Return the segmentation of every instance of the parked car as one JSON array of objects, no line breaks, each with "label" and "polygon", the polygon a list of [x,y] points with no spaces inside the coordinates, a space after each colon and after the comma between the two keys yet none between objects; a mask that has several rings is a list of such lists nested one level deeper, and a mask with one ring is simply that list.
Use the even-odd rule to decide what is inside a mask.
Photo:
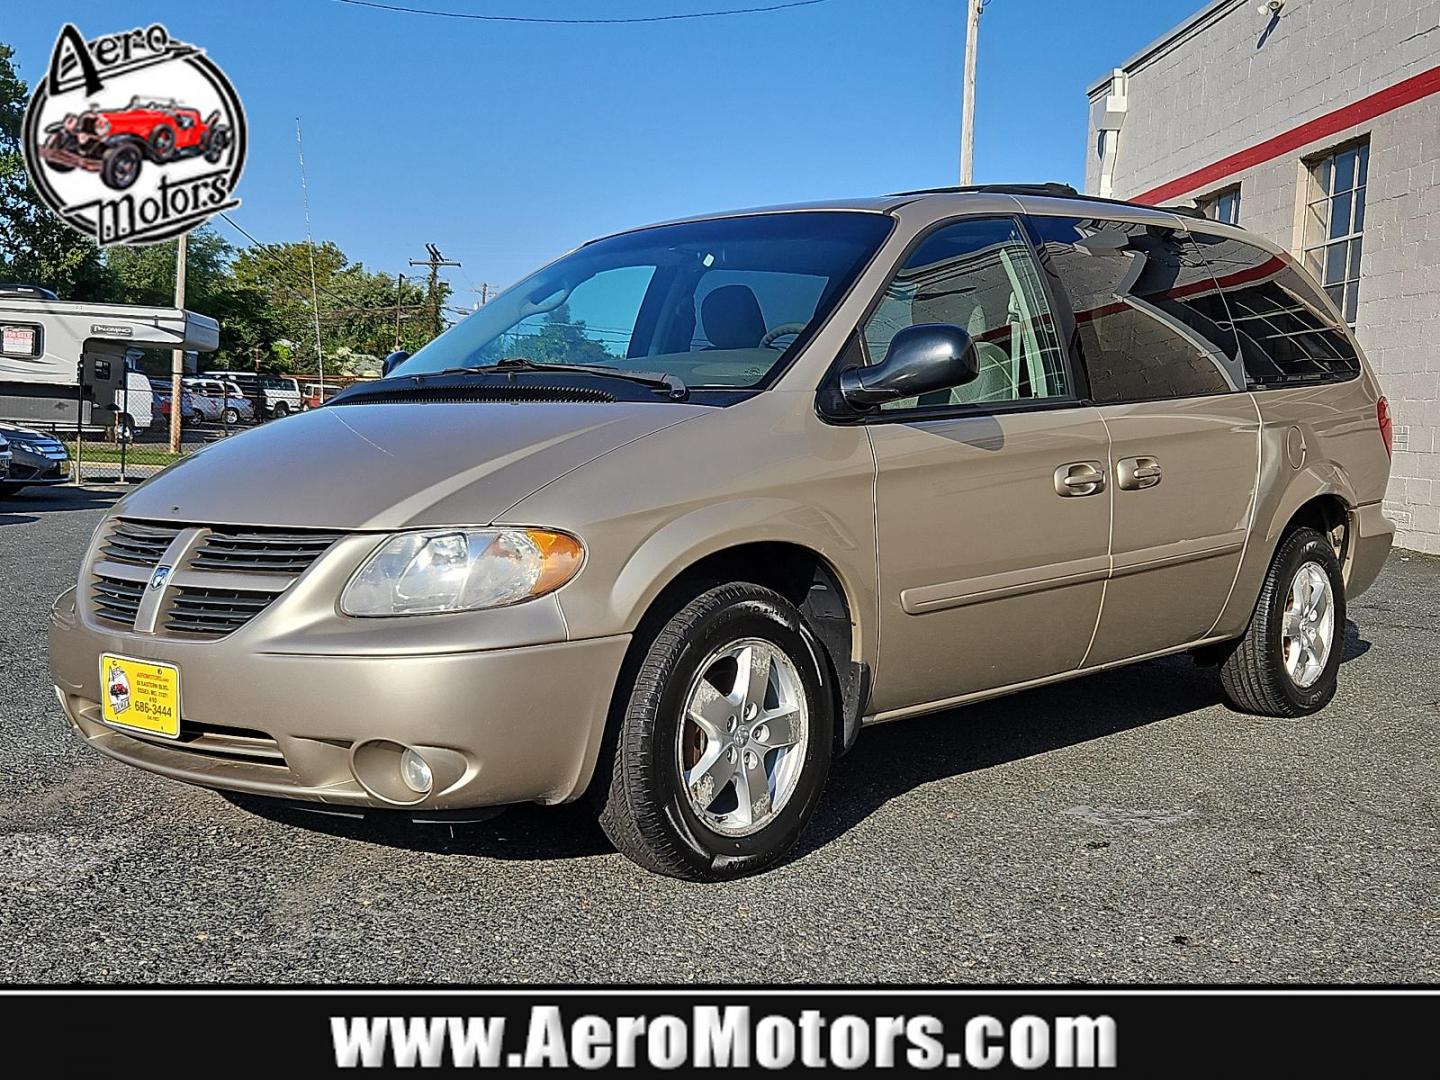
[{"label": "parked car", "polygon": [[8,479],[12,458],[12,453],[8,441],[4,435],[0,432],[0,493],[6,493],[9,486],[3,482]]},{"label": "parked car", "polygon": [[304,389],[301,407],[301,411],[307,411],[318,407],[334,398],[343,388],[335,385],[314,383],[306,383]]},{"label": "parked car", "polygon": [[[1394,530],[1380,510],[1390,468],[1391,414],[1353,336],[1325,292],[1279,247],[1230,225],[1045,187],[990,187],[701,218],[621,233],[583,245],[506,291],[378,380],[349,388],[317,412],[215,444],[122,498],[103,520],[75,588],[57,600],[50,625],[54,680],[69,718],[95,749],[136,766],[209,787],[421,815],[593,797],[608,838],[641,867],[694,880],[731,878],[775,864],[803,833],[836,757],[854,747],[862,728],[1176,652],[1219,667],[1218,686],[1241,712],[1291,718],[1324,708],[1337,688],[1348,606],[1380,573]],[[549,319],[563,306],[586,317],[563,336]],[[101,673],[117,672],[131,696],[117,699]]]},{"label": "parked car", "polygon": [[206,373],[208,377],[230,380],[238,386],[246,398],[261,407],[265,417],[280,418],[302,410],[303,400],[298,381],[293,378],[247,372],[214,371]]},{"label": "parked car", "polygon": [[255,417],[254,407],[233,381],[208,378],[186,378],[183,384],[190,396],[192,405],[202,420],[217,421],[230,425],[253,421]]},{"label": "parked car", "polygon": [[[171,411],[171,400],[173,392],[173,386],[170,380],[158,378],[151,378],[150,383],[154,397],[154,407],[156,414],[162,418],[164,424],[168,427]],[[183,424],[191,424],[199,421],[201,416],[188,390],[181,389],[181,419]]]},{"label": "parked car", "polygon": [[127,190],[138,177],[144,161],[160,165],[201,155],[212,164],[220,161],[233,136],[228,126],[219,122],[219,110],[202,119],[198,111],[171,100],[158,100],[136,97],[126,106],[114,109],[94,108],[79,114],[71,114],[46,128],[47,136],[40,149],[40,156],[52,170],[63,173],[78,168],[98,173],[103,183],[114,190]]},{"label": "parked car", "polygon": [[[70,475],[70,459],[64,444],[53,435],[26,428],[0,424],[0,444],[8,442],[9,462],[7,472],[0,476],[0,493],[13,494],[27,487],[52,486],[68,482]],[[6,451],[0,450],[0,458],[4,457]]]}]

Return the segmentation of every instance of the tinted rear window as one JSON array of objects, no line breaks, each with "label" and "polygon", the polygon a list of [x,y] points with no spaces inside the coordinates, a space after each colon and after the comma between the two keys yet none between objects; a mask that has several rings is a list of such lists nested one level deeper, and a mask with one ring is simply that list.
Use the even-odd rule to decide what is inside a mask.
[{"label": "tinted rear window", "polygon": [[1358,354],[1338,319],[1330,312],[1318,289],[1298,270],[1287,256],[1276,255],[1238,239],[1198,234],[1194,238],[1210,264],[1238,336],[1247,380],[1252,387],[1261,388],[1335,381],[1356,377],[1360,369]]},{"label": "tinted rear window", "polygon": [[1094,401],[1105,404],[1221,394],[1238,389],[1238,379],[1226,373],[1234,369],[1235,342],[1207,266],[1195,248],[1176,230],[1131,223],[1091,219],[1038,217],[1031,220],[1044,257],[1060,278],[1071,300]]}]

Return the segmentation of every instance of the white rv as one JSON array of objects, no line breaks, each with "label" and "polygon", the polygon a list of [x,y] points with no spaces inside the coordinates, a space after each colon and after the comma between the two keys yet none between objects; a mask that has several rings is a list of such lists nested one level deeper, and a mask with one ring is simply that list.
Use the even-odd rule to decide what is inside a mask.
[{"label": "white rv", "polygon": [[[150,401],[139,401],[140,378],[127,383],[126,351],[137,347],[209,352],[217,349],[219,325],[214,319],[182,309],[58,300],[39,295],[0,290],[0,419],[49,428],[99,430],[123,426],[143,429],[150,416]],[[128,419],[125,424],[126,393],[136,395]]]}]

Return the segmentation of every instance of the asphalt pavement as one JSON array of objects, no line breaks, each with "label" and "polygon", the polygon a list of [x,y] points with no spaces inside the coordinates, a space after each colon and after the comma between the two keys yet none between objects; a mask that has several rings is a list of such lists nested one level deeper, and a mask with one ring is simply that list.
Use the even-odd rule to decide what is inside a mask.
[{"label": "asphalt pavement", "polygon": [[649,876],[616,854],[583,812],[574,807],[513,809],[487,824],[448,827],[348,821],[246,804],[131,769],[86,750],[59,713],[49,681],[45,628],[49,602],[74,580],[84,545],[114,492],[62,488],[0,500],[0,981],[439,982],[1395,982],[1440,981],[1440,558],[1396,551],[1374,589],[1352,603],[1339,696],[1321,715],[1288,722],[1236,715],[1222,704],[1216,673],[1176,656],[939,715],[870,729],[832,773],[826,797],[797,857],[767,875],[713,887]]}]

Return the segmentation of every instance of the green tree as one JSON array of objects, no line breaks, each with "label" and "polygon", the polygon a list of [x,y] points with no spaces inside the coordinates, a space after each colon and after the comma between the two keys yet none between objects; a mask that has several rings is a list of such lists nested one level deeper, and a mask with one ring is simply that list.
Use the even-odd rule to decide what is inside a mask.
[{"label": "green tree", "polygon": [[516,333],[505,336],[506,340],[499,350],[505,354],[522,356],[537,362],[553,362],[599,364],[615,361],[616,357],[602,342],[587,335],[585,322],[571,320],[568,304],[561,304],[546,314],[537,332],[526,334],[526,328],[518,328]]},{"label": "green tree", "polygon": [[0,279],[29,283],[51,288],[63,297],[94,300],[106,298],[111,283],[96,243],[68,227],[35,193],[26,174],[20,148],[22,124],[29,91],[12,62],[13,49],[0,42]]}]

